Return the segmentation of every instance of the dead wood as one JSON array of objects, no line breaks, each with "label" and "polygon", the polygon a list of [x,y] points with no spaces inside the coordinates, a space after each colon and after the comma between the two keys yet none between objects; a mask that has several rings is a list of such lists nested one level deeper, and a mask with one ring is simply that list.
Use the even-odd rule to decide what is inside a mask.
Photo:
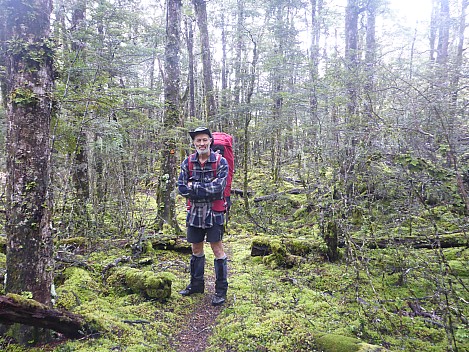
[{"label": "dead wood", "polygon": [[69,338],[80,338],[89,335],[93,332],[90,326],[83,317],[66,311],[60,311],[55,309],[51,309],[44,305],[36,301],[30,299],[26,299],[17,295],[9,294],[5,296],[0,296],[0,323],[10,325],[15,323],[53,330]]},{"label": "dead wood", "polygon": [[101,277],[102,277],[103,283],[105,283],[108,271],[112,268],[116,267],[120,264],[118,263],[127,263],[131,261],[131,257],[127,256],[123,256],[125,257],[118,258],[116,259],[112,262],[106,265],[104,269],[102,270]]},{"label": "dead wood", "polygon": [[[240,189],[231,189],[231,194],[237,195],[243,197],[244,197],[244,190]],[[248,191],[247,194],[248,196],[252,196],[254,193],[252,191]]]},{"label": "dead wood", "polygon": [[93,271],[93,269],[85,262],[75,259],[72,254],[66,257],[61,255],[63,254],[61,253],[57,253],[60,255],[56,255],[54,259],[56,263],[61,263],[68,264],[68,266],[79,267],[84,269],[88,271]]},{"label": "dead wood", "polygon": [[272,253],[270,245],[265,244],[261,244],[253,243],[251,247],[251,256],[255,257],[258,256],[264,256],[268,255]]},{"label": "dead wood", "polygon": [[360,247],[364,246],[371,249],[382,249],[395,246],[406,246],[418,249],[448,248],[469,246],[467,235],[460,233],[455,233],[453,234],[444,234],[437,236],[410,236],[395,238],[382,238],[363,241],[362,239],[351,239],[355,244]]},{"label": "dead wood", "polygon": [[153,238],[155,239],[151,239],[153,249],[168,250],[170,250],[182,253],[192,253],[192,249],[190,243],[188,243],[185,239],[175,238],[170,238],[166,239],[160,238]]}]

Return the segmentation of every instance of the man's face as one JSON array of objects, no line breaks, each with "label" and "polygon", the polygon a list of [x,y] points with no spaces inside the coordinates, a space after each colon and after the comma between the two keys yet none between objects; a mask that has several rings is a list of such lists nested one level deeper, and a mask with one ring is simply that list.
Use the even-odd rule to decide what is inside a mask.
[{"label": "man's face", "polygon": [[193,142],[196,149],[199,154],[206,154],[210,152],[210,149],[211,139],[208,134],[197,134],[194,139]]}]

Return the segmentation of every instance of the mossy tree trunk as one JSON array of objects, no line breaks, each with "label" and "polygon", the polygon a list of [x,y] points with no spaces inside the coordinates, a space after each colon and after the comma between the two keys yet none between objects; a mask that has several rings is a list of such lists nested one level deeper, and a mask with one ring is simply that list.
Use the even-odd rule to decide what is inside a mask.
[{"label": "mossy tree trunk", "polygon": [[[72,216],[76,217],[72,221],[75,225],[74,233],[86,233],[86,229],[90,220],[88,214],[87,209],[90,193],[89,193],[88,150],[88,138],[84,121],[88,118],[87,102],[84,108],[81,104],[75,104],[72,112],[77,123],[79,130],[77,134],[72,173],[72,178],[75,191],[75,197],[73,207],[74,211]],[[86,62],[85,52],[83,49],[83,44],[78,39],[85,27],[86,1],[82,0],[76,0],[72,6],[72,25],[70,30],[73,37],[71,48],[74,62],[70,62],[70,66],[74,65],[78,66]],[[85,94],[82,89],[87,87],[86,82],[87,78],[82,71],[75,69],[74,73],[69,76],[69,85],[74,87],[74,94]]]},{"label": "mossy tree trunk", "polygon": [[334,262],[338,260],[339,255],[338,254],[338,228],[336,220],[331,220],[326,223],[324,234],[324,239],[326,243],[327,247],[327,255],[330,262]]},{"label": "mossy tree trunk", "polygon": [[158,196],[160,228],[162,227],[163,222],[168,223],[173,227],[178,228],[176,219],[175,204],[175,196],[174,191],[176,183],[176,152],[177,148],[176,141],[177,137],[174,131],[179,122],[180,110],[179,88],[180,76],[180,68],[179,59],[181,30],[180,26],[181,22],[181,12],[182,4],[181,0],[170,0],[167,4],[167,17],[166,30],[167,42],[165,50],[165,86],[164,90],[165,96],[164,128],[166,133],[162,151],[161,160],[162,164]]},{"label": "mossy tree trunk", "polygon": [[7,108],[8,127],[7,136],[7,190],[6,219],[7,247],[7,270],[6,293],[21,293],[28,292],[31,298],[48,306],[51,304],[51,287],[53,280],[53,246],[50,225],[51,204],[48,192],[50,172],[50,123],[52,106],[51,95],[53,84],[52,45],[49,40],[52,0],[31,0],[27,2],[15,0],[6,0],[4,10],[7,14],[6,28],[7,52],[7,91],[8,95]]},{"label": "mossy tree trunk", "polygon": [[[248,177],[249,154],[250,138],[249,129],[250,123],[252,119],[252,113],[249,109],[245,114],[243,153],[243,158],[244,180],[243,184],[244,204],[246,213],[250,214],[248,191],[249,182]],[[250,69],[249,76],[248,87],[246,97],[246,105],[250,107],[254,90],[256,79],[256,72],[258,57],[259,57],[257,49],[257,42],[252,35],[250,35],[253,46],[253,56]],[[241,16],[241,12],[239,15]]]},{"label": "mossy tree trunk", "polygon": [[210,48],[210,43],[208,29],[207,17],[206,0],[192,0],[196,14],[197,22],[199,28],[202,51],[203,78],[204,88],[205,112],[207,121],[212,121],[217,112],[212,74],[212,64]]}]

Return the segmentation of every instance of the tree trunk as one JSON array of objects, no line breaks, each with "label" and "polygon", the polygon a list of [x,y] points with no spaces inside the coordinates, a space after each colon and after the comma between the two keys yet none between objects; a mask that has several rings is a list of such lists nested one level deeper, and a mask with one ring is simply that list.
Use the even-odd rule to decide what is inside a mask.
[{"label": "tree trunk", "polygon": [[228,77],[229,71],[227,67],[227,33],[226,29],[225,16],[222,12],[221,22],[222,28],[222,48],[221,77],[220,108],[221,116],[219,126],[219,130],[222,131],[228,127],[230,120],[228,117],[229,109],[228,96],[229,98],[228,87]]},{"label": "tree trunk", "polygon": [[192,22],[192,18],[185,19],[186,29],[186,37],[188,56],[188,67],[189,101],[189,117],[191,118],[196,117],[195,98],[195,93],[194,70],[194,59],[193,48],[194,40]]},{"label": "tree trunk", "polygon": [[360,9],[359,10],[358,0],[348,0],[346,9],[345,30],[345,51],[347,70],[349,72],[347,82],[348,99],[347,108],[347,116],[349,120],[356,115],[358,106],[358,90],[356,81],[359,57],[358,52],[358,17]]},{"label": "tree trunk", "polygon": [[311,16],[312,25],[311,42],[310,54],[311,66],[310,75],[311,83],[310,100],[309,98],[312,125],[318,123],[317,132],[320,135],[320,127],[321,125],[318,112],[318,103],[317,88],[319,84],[319,63],[320,51],[321,23],[320,19],[322,15],[323,0],[311,0],[311,7],[312,11]]},{"label": "tree trunk", "polygon": [[7,221],[6,225],[7,239],[7,274],[6,291],[14,293],[31,292],[32,298],[46,305],[51,303],[50,290],[53,276],[52,239],[50,228],[50,202],[48,190],[50,173],[50,141],[51,95],[53,83],[52,50],[48,41],[52,0],[36,0],[24,4],[15,0],[10,0],[5,2],[11,13],[7,22],[7,40],[11,41],[8,53],[7,70],[9,99],[7,106],[8,127],[7,144]]},{"label": "tree trunk", "polygon": [[246,213],[250,215],[250,210],[248,193],[249,179],[248,167],[250,144],[250,140],[249,127],[252,117],[252,112],[250,107],[255,85],[256,79],[256,72],[258,57],[257,42],[251,35],[251,39],[253,46],[253,56],[251,64],[250,72],[247,91],[246,100],[246,106],[248,107],[248,111],[245,114],[244,124],[243,157],[243,167],[244,173],[243,182],[243,186],[244,204]]},{"label": "tree trunk", "polygon": [[[51,304],[51,286],[53,282],[53,245],[50,227],[51,201],[48,193],[50,174],[50,123],[52,106],[53,70],[51,44],[48,39],[50,31],[51,0],[36,0],[25,3],[14,0],[6,0],[5,7],[7,14],[6,39],[8,44],[7,59],[7,91],[8,95],[7,110],[8,126],[6,146],[7,154],[7,200],[6,205],[7,265],[6,293],[29,293],[33,299],[48,306]],[[15,337],[24,344],[32,338],[34,331],[22,326]]]},{"label": "tree trunk", "polygon": [[212,121],[217,112],[215,98],[215,94],[213,85],[210,46],[207,19],[206,0],[193,0],[193,4],[195,9],[200,35],[202,51],[203,77],[204,81],[205,111],[207,121]]},{"label": "tree trunk", "polygon": [[[81,106],[77,103],[77,109],[72,110],[75,116],[75,120],[79,131],[76,137],[76,145],[73,164],[72,175],[73,184],[75,189],[74,210],[73,214],[76,219],[72,219],[72,223],[76,224],[74,233],[84,233],[89,221],[88,217],[87,206],[89,199],[89,184],[87,134],[85,130],[85,121],[87,113],[87,108],[83,113]],[[69,66],[85,61],[85,55],[83,51],[83,44],[78,40],[85,19],[86,5],[86,0],[77,0],[73,8],[71,28],[72,36],[71,48],[73,53],[73,61]],[[86,79],[81,71],[77,70],[70,78],[69,86],[74,87],[81,87],[73,89],[80,89],[84,86]]]},{"label": "tree trunk", "polygon": [[365,105],[364,109],[366,117],[370,122],[373,118],[373,110],[375,78],[374,72],[375,68],[376,48],[376,17],[377,5],[375,1],[369,1],[366,11],[367,15],[366,30],[366,48],[365,57],[366,81],[364,87],[364,99]]},{"label": "tree trunk", "polygon": [[234,79],[233,102],[234,106],[238,106],[241,101],[241,85],[242,77],[241,73],[242,63],[243,41],[243,32],[245,27],[244,22],[244,0],[237,0],[237,14],[236,37],[235,62],[234,63]]},{"label": "tree trunk", "polygon": [[440,8],[438,32],[437,57],[437,63],[442,64],[446,63],[448,59],[448,55],[449,37],[451,18],[450,17],[449,4],[448,0],[440,0]]},{"label": "tree trunk", "polygon": [[176,183],[176,136],[171,132],[178,126],[180,113],[179,100],[180,64],[179,65],[180,42],[181,28],[180,30],[182,1],[180,0],[169,0],[167,4],[167,18],[166,29],[167,41],[165,51],[165,86],[164,90],[165,96],[164,129],[166,133],[161,156],[162,164],[159,188],[159,208],[160,228],[164,222],[176,228],[177,226],[175,207],[175,195],[173,194]]}]

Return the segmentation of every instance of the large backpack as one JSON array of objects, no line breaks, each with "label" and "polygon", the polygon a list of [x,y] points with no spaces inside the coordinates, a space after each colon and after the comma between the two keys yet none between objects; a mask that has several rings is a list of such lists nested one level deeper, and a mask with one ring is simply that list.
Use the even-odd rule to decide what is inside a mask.
[{"label": "large backpack", "polygon": [[224,194],[225,199],[229,199],[231,192],[231,187],[234,171],[234,164],[233,141],[233,137],[227,133],[221,132],[212,132],[212,139],[213,137],[211,148],[214,151],[219,151],[221,155],[225,158],[227,162],[229,167],[229,171],[226,185],[225,189]]}]

